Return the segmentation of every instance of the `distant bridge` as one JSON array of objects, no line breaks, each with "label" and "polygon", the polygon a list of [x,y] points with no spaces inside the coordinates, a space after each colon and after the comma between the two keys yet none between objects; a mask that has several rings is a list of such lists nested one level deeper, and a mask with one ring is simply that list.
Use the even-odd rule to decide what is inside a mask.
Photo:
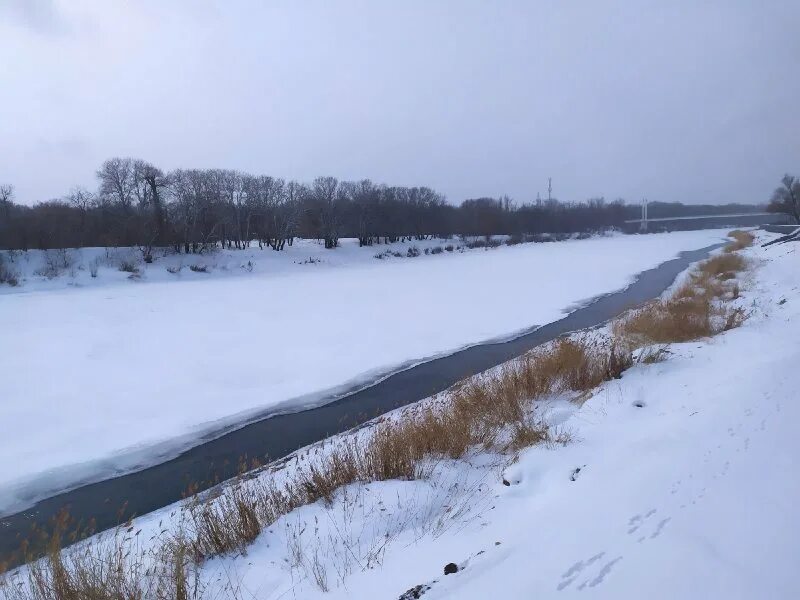
[{"label": "distant bridge", "polygon": [[625,220],[625,224],[640,224],[641,231],[646,231],[648,223],[668,222],[677,221],[687,221],[709,219],[746,218],[751,217],[774,217],[779,216],[774,213],[763,212],[718,214],[706,215],[679,216],[651,218],[648,217],[648,200],[643,200],[641,204],[642,210],[642,216],[638,219]]}]

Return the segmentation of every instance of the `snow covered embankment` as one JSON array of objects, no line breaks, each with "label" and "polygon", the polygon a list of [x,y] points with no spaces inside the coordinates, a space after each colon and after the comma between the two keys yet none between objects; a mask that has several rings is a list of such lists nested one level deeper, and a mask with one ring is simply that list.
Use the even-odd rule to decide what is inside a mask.
[{"label": "snow covered embankment", "polygon": [[[500,593],[503,598],[572,597],[635,598],[644,594],[657,598],[789,598],[795,588],[791,568],[800,548],[794,534],[798,525],[794,511],[800,492],[792,467],[799,454],[795,431],[800,413],[794,400],[793,366],[798,359],[795,341],[800,328],[796,291],[800,288],[795,248],[783,246],[765,252],[757,248],[746,252],[757,261],[766,260],[751,277],[739,281],[741,297],[736,302],[751,314],[744,326],[709,340],[673,345],[667,362],[633,367],[622,378],[600,386],[579,408],[555,398],[548,419],[571,432],[574,441],[565,447],[528,449],[497,475],[497,456],[476,454],[467,462],[440,462],[427,480],[358,484],[340,490],[332,500],[297,509],[272,524],[243,555],[211,559],[199,572],[212,598],[234,590],[242,597],[398,598],[407,589],[428,598],[483,598]],[[137,521],[145,540],[168,516],[169,509]],[[291,462],[276,477],[287,476],[294,468]],[[296,463],[311,460],[324,446]],[[457,572],[445,577],[444,565]]]},{"label": "snow covered embankment", "polygon": [[[796,368],[800,354],[796,341],[800,332],[800,259],[793,244],[744,252],[759,264],[751,279],[742,282],[742,304],[751,316],[742,327],[705,341],[673,345],[667,362],[633,367],[620,380],[606,384],[564,421],[576,441],[554,451],[539,446],[528,450],[503,475],[509,486],[493,481],[486,510],[458,530],[389,551],[380,569],[354,574],[344,587],[318,597],[337,598],[397,597],[404,591],[421,584],[425,599],[501,597],[505,599],[592,597],[597,598],[794,598],[798,589],[793,566],[800,551],[798,504],[800,484],[795,468],[800,455]],[[251,589],[267,591],[258,571],[268,550],[259,544],[248,558],[223,562]],[[443,566],[451,561],[462,567],[457,574],[443,576]],[[256,597],[272,599],[276,587]],[[306,586],[300,596],[316,597]]]}]

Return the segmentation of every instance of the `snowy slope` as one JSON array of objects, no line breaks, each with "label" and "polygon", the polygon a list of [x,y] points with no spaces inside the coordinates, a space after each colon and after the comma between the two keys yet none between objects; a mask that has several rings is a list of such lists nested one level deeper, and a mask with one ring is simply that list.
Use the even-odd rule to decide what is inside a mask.
[{"label": "snowy slope", "polygon": [[[200,434],[281,404],[295,409],[316,402],[325,392],[345,384],[366,381],[409,361],[420,360],[557,319],[565,308],[587,298],[624,287],[636,273],[671,258],[679,251],[715,244],[725,232],[697,231],[643,236],[621,236],[397,259],[375,260],[373,255],[384,248],[359,249],[351,243],[332,252],[299,243],[287,254],[251,251],[190,258],[192,262],[216,260],[214,273],[167,273],[162,260],[150,265],[139,282],[114,269],[101,270],[96,279],[77,267],[72,287],[64,287],[64,277],[51,281],[33,277],[0,296],[0,381],[4,382],[0,407],[0,453],[5,459],[0,476],[0,511],[17,506],[19,498],[64,488],[77,481],[105,476],[153,461],[152,455],[185,448]],[[308,255],[325,261],[300,264]],[[254,262],[253,272],[239,267]]]},{"label": "snowy slope", "polygon": [[[243,557],[216,559],[205,568],[216,589],[233,587],[246,598],[395,598],[421,584],[425,600],[456,598],[460,600],[553,598],[656,599],[787,599],[799,597],[795,569],[800,550],[798,504],[800,500],[797,382],[796,368],[800,357],[800,258],[795,244],[764,249],[756,247],[745,252],[761,263],[745,287],[742,302],[752,315],[744,326],[707,341],[673,346],[669,361],[653,365],[639,365],[605,386],[579,408],[552,407],[552,416],[571,432],[575,440],[564,448],[531,448],[502,472],[507,486],[478,464],[446,467],[429,482],[392,482],[351,488],[331,507],[307,506],[278,521]],[[390,537],[392,543],[371,566],[364,559]],[[442,512],[456,513],[445,530],[437,527]],[[452,561],[460,566],[459,573],[443,576],[443,566]],[[320,592],[313,573],[331,590]],[[352,572],[340,574],[347,563]]]}]

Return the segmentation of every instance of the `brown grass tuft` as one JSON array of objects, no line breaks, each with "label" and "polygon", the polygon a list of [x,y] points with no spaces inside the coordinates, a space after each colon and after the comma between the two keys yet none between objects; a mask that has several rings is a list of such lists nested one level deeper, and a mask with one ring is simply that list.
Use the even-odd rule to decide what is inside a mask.
[{"label": "brown grass tuft", "polygon": [[746,261],[741,255],[727,252],[713,257],[701,263],[699,271],[702,274],[719,277],[724,276],[729,279],[737,273],[743,271],[746,265]]},{"label": "brown grass tuft", "polygon": [[135,534],[131,535],[132,528],[118,528],[111,537],[107,535],[92,543],[83,543],[66,550],[61,549],[62,536],[66,530],[67,516],[63,512],[56,521],[50,548],[44,557],[29,564],[24,576],[20,575],[0,582],[0,594],[7,600],[137,600],[154,596],[170,600],[174,597],[166,593],[158,594],[157,578],[152,578],[150,587],[145,579],[146,570],[140,554],[130,552]]},{"label": "brown grass tuft", "polygon": [[255,502],[243,494],[241,486],[235,485],[230,486],[229,491],[210,501],[201,501],[197,499],[189,505],[188,514],[193,534],[191,544],[195,556],[199,561],[208,557],[236,552],[244,553],[247,547],[261,533],[261,527],[256,510]]},{"label": "brown grass tuft", "polygon": [[[701,262],[685,283],[676,289],[669,298],[651,302],[631,311],[614,321],[612,328],[615,335],[633,348],[657,344],[680,343],[707,337],[738,326],[744,321],[745,315],[741,309],[732,309],[724,303],[730,299],[738,299],[740,292],[739,285],[734,281],[738,273],[748,268],[747,262],[741,255],[731,252],[725,252]],[[731,232],[732,236],[739,241],[752,243],[752,235],[742,232]]]},{"label": "brown grass tuft", "polygon": [[733,230],[727,235],[735,240],[725,247],[725,252],[732,253],[743,249],[753,245],[755,238],[751,233],[740,230]]},{"label": "brown grass tuft", "polygon": [[648,345],[690,341],[711,335],[713,333],[711,304],[709,298],[701,296],[670,299],[652,302],[626,316],[617,319],[612,326],[616,334],[625,339],[634,348]]}]

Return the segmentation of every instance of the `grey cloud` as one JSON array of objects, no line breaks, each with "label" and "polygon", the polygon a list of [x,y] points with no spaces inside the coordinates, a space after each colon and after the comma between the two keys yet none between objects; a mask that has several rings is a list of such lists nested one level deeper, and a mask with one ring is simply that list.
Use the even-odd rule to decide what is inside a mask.
[{"label": "grey cloud", "polygon": [[[533,200],[552,176],[555,196],[567,201],[597,196],[689,202],[764,201],[785,171],[800,172],[800,103],[800,78],[793,75],[800,52],[800,2],[732,0],[721,1],[577,0],[570,2],[411,0],[400,3],[362,1],[232,2],[84,0],[2,0],[0,55],[16,57],[0,67],[0,180],[15,183],[20,200],[30,202],[59,195],[75,184],[94,186],[93,173],[102,159],[115,155],[144,157],[167,170],[178,167],[225,167],[307,180],[322,174],[435,187],[455,202],[474,196],[508,194],[520,201]],[[76,151],[54,152],[60,140],[83,140]],[[41,33],[69,31],[69,35],[31,35],[31,29]]]},{"label": "grey cloud", "polygon": [[3,0],[0,4],[0,21],[4,18],[13,25],[17,25],[40,34],[62,34],[69,30],[68,24],[59,10],[54,0]]}]

